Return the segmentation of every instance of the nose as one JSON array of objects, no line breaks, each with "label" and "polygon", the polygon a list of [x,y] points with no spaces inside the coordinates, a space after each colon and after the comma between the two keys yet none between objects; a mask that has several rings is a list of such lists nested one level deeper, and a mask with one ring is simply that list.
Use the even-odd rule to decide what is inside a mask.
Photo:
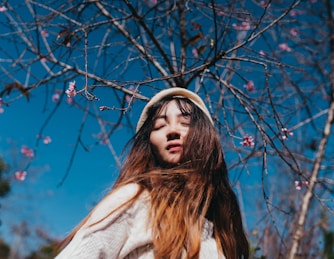
[{"label": "nose", "polygon": [[180,139],[181,133],[180,135],[180,131],[176,125],[169,125],[167,133],[167,141],[173,140],[176,139]]}]

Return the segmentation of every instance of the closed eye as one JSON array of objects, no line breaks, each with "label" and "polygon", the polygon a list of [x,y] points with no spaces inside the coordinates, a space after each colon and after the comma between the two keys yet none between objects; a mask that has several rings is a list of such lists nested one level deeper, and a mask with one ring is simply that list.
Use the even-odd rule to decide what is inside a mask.
[{"label": "closed eye", "polygon": [[160,129],[164,127],[166,125],[160,125],[158,126],[154,126],[152,130],[155,131]]},{"label": "closed eye", "polygon": [[165,125],[166,127],[166,122],[164,118],[160,118],[156,119],[156,120],[153,126],[153,130],[158,130],[164,127]]},{"label": "closed eye", "polygon": [[190,124],[190,120],[191,122],[190,117],[190,115],[182,115],[180,118],[180,124],[184,126],[189,126]]}]

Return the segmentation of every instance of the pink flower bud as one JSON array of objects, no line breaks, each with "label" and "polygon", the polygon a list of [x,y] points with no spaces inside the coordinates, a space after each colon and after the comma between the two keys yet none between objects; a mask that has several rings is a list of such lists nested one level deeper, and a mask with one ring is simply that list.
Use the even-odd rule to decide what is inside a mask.
[{"label": "pink flower bud", "polygon": [[253,91],[255,89],[254,82],[251,80],[247,82],[248,83],[244,85],[244,88],[249,91]]},{"label": "pink flower bud", "polygon": [[21,153],[27,157],[32,158],[34,157],[34,151],[26,146],[22,146],[21,149]]},{"label": "pink flower bud", "polygon": [[43,37],[48,37],[49,36],[48,31],[44,30],[42,30],[41,33]]},{"label": "pink flower bud", "polygon": [[76,87],[76,83],[77,82],[73,81],[69,83],[69,88],[64,92],[68,95],[67,96],[71,98],[77,95]]},{"label": "pink flower bud", "polygon": [[47,144],[51,143],[52,139],[51,141],[51,137],[47,136],[46,135],[43,139],[43,143],[46,144]]},{"label": "pink flower bud", "polygon": [[24,181],[26,177],[27,173],[26,171],[19,171],[15,172],[15,179],[19,181]]},{"label": "pink flower bud", "polygon": [[279,47],[281,51],[291,52],[292,50],[288,45],[287,43],[283,43],[279,44]]},{"label": "pink flower bud", "polygon": [[307,186],[308,185],[308,181],[295,181],[294,184],[295,182],[295,186],[296,190],[301,190],[303,186]]},{"label": "pink flower bud", "polygon": [[243,145],[241,146],[248,147],[253,147],[255,145],[253,137],[248,135],[248,134],[243,137],[243,141],[239,143]]},{"label": "pink flower bud", "polygon": [[53,102],[57,103],[60,99],[60,95],[58,93],[54,93],[56,94],[53,94],[52,99]]}]

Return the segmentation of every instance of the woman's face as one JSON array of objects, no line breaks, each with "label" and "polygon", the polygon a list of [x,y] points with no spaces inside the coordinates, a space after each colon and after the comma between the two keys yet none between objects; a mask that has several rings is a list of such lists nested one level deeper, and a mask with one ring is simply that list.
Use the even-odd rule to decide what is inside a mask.
[{"label": "woman's face", "polygon": [[190,114],[182,114],[175,100],[172,100],[162,109],[156,119],[153,123],[153,127],[152,131],[150,135],[150,142],[154,152],[157,158],[159,163],[166,166],[174,165],[180,162],[186,138],[188,134],[190,122]]}]

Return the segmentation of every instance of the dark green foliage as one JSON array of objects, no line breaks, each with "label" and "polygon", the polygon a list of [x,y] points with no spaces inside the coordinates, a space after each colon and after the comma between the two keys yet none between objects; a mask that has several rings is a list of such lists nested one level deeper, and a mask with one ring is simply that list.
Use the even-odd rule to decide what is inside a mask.
[{"label": "dark green foliage", "polygon": [[7,259],[9,255],[10,251],[10,247],[1,239],[0,240],[0,259]]},{"label": "dark green foliage", "polygon": [[10,191],[10,184],[8,180],[6,180],[0,179],[0,197],[5,197]]},{"label": "dark green foliage", "polygon": [[35,251],[30,254],[26,259],[49,259],[54,258],[54,253],[56,246],[56,245],[52,243],[50,244],[45,245],[41,247],[40,247],[38,251]]},{"label": "dark green foliage", "polygon": [[8,166],[0,156],[0,198],[6,196],[10,191],[10,185],[9,180],[4,177],[5,173],[7,172],[9,168]]},{"label": "dark green foliage", "polygon": [[324,255],[326,259],[334,259],[334,232],[323,229],[324,245]]}]

